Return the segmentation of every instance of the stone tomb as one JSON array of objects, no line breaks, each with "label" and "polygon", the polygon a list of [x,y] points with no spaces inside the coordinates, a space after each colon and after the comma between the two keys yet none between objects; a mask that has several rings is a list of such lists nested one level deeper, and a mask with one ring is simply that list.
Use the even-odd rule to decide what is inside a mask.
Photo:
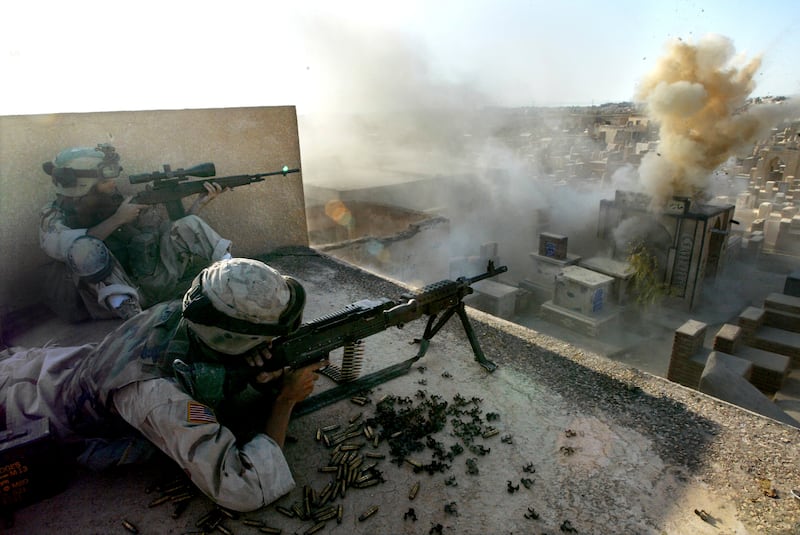
[{"label": "stone tomb", "polygon": [[556,278],[553,299],[542,304],[540,311],[544,319],[589,336],[598,336],[608,328],[616,325],[620,310],[610,301],[610,294],[614,279],[606,275],[578,266],[566,266]]},{"label": "stone tomb", "polygon": [[556,278],[565,267],[576,265],[582,257],[568,253],[567,248],[568,237],[547,233],[540,233],[538,252],[529,253],[533,266],[527,278],[519,282],[519,287],[525,290],[531,294],[535,302],[540,303],[552,299],[555,288]]}]

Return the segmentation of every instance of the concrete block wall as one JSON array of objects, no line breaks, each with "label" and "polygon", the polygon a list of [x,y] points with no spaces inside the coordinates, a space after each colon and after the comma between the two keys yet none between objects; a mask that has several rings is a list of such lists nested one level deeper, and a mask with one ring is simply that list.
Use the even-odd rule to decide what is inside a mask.
[{"label": "concrete block wall", "polygon": [[705,365],[702,359],[692,358],[703,353],[703,346],[707,329],[707,324],[694,320],[689,320],[675,331],[667,376],[668,379],[688,387],[697,388]]}]

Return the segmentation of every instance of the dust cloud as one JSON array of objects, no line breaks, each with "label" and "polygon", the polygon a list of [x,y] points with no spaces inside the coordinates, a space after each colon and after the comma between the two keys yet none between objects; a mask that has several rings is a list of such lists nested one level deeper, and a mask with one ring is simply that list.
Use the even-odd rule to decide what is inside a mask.
[{"label": "dust cloud", "polygon": [[[674,194],[706,200],[715,193],[714,171],[749,149],[788,113],[789,103],[746,106],[761,60],[736,58],[731,40],[720,36],[708,36],[695,45],[679,40],[669,43],[666,54],[640,83],[636,97],[660,128],[659,149],[647,153],[638,167],[626,164],[604,179],[571,178],[547,165],[553,161],[572,163],[587,155],[601,160],[608,148],[601,139],[591,139],[591,129],[575,128],[576,109],[503,108],[465,79],[453,79],[435,69],[424,46],[400,32],[317,19],[306,21],[304,48],[308,63],[309,83],[321,89],[311,111],[300,114],[299,123],[305,182],[329,192],[381,189],[381,202],[446,217],[450,222],[450,258],[476,255],[483,243],[498,242],[500,260],[509,266],[508,280],[524,280],[532,266],[529,255],[537,249],[541,231],[569,236],[569,250],[585,257],[606,253],[611,246],[600,242],[597,233],[600,200],[614,198],[615,189],[643,191],[653,196],[655,209]],[[314,199],[307,187],[307,202],[324,205],[330,198]],[[414,181],[428,181],[426,188]]]},{"label": "dust cloud", "polygon": [[731,157],[750,150],[757,140],[766,138],[772,128],[798,108],[786,102],[745,106],[756,86],[755,79],[762,62],[760,55],[749,59],[736,55],[732,40],[721,35],[708,35],[694,44],[678,39],[671,41],[654,69],[643,78],[636,97],[644,104],[649,116],[659,124],[660,139],[657,152],[645,154],[639,169],[642,187],[653,199],[653,209],[659,209],[671,196],[686,196],[703,201],[708,200],[713,172]]}]

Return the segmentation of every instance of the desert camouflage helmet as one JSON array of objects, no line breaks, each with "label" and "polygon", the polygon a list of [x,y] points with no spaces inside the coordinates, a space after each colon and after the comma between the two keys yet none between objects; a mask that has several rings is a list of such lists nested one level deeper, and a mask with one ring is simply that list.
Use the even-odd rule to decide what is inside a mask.
[{"label": "desert camouflage helmet", "polygon": [[191,287],[186,293],[183,300],[183,317],[197,324],[214,327],[235,333],[263,336],[276,336],[289,333],[299,326],[305,302],[305,293],[301,285],[291,277],[281,275],[278,271],[257,260],[241,258],[218,261],[205,269],[195,278]]},{"label": "desert camouflage helmet", "polygon": [[76,147],[64,149],[58,153],[52,162],[45,162],[42,167],[46,174],[51,176],[57,192],[62,195],[69,197],[79,197],[87,194],[94,184],[103,179],[114,178],[120,175],[122,168],[119,163],[119,156],[112,145],[100,144],[96,147]]},{"label": "desert camouflage helmet", "polygon": [[112,263],[109,251],[102,240],[88,235],[83,235],[76,239],[69,247],[66,254],[66,259],[71,271],[81,277],[81,279],[91,283],[95,283],[100,281],[107,277],[112,270]]}]

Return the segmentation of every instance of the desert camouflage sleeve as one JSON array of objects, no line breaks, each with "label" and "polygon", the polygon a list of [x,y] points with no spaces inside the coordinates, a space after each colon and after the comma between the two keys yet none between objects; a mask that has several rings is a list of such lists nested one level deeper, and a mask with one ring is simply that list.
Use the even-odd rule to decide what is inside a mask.
[{"label": "desert camouflage sleeve", "polygon": [[41,214],[39,233],[40,246],[49,257],[62,262],[66,260],[66,252],[71,244],[78,238],[86,234],[88,229],[84,228],[80,229],[72,229],[65,224],[63,212],[51,204],[42,209]]},{"label": "desert camouflage sleeve", "polygon": [[265,434],[259,434],[241,448],[237,447],[235,438],[230,430],[219,424],[209,408],[195,401],[170,380],[163,378],[129,384],[113,394],[113,403],[119,414],[183,468],[200,490],[221,506],[240,512],[253,511],[268,504],[295,488],[295,483],[281,448]]}]

